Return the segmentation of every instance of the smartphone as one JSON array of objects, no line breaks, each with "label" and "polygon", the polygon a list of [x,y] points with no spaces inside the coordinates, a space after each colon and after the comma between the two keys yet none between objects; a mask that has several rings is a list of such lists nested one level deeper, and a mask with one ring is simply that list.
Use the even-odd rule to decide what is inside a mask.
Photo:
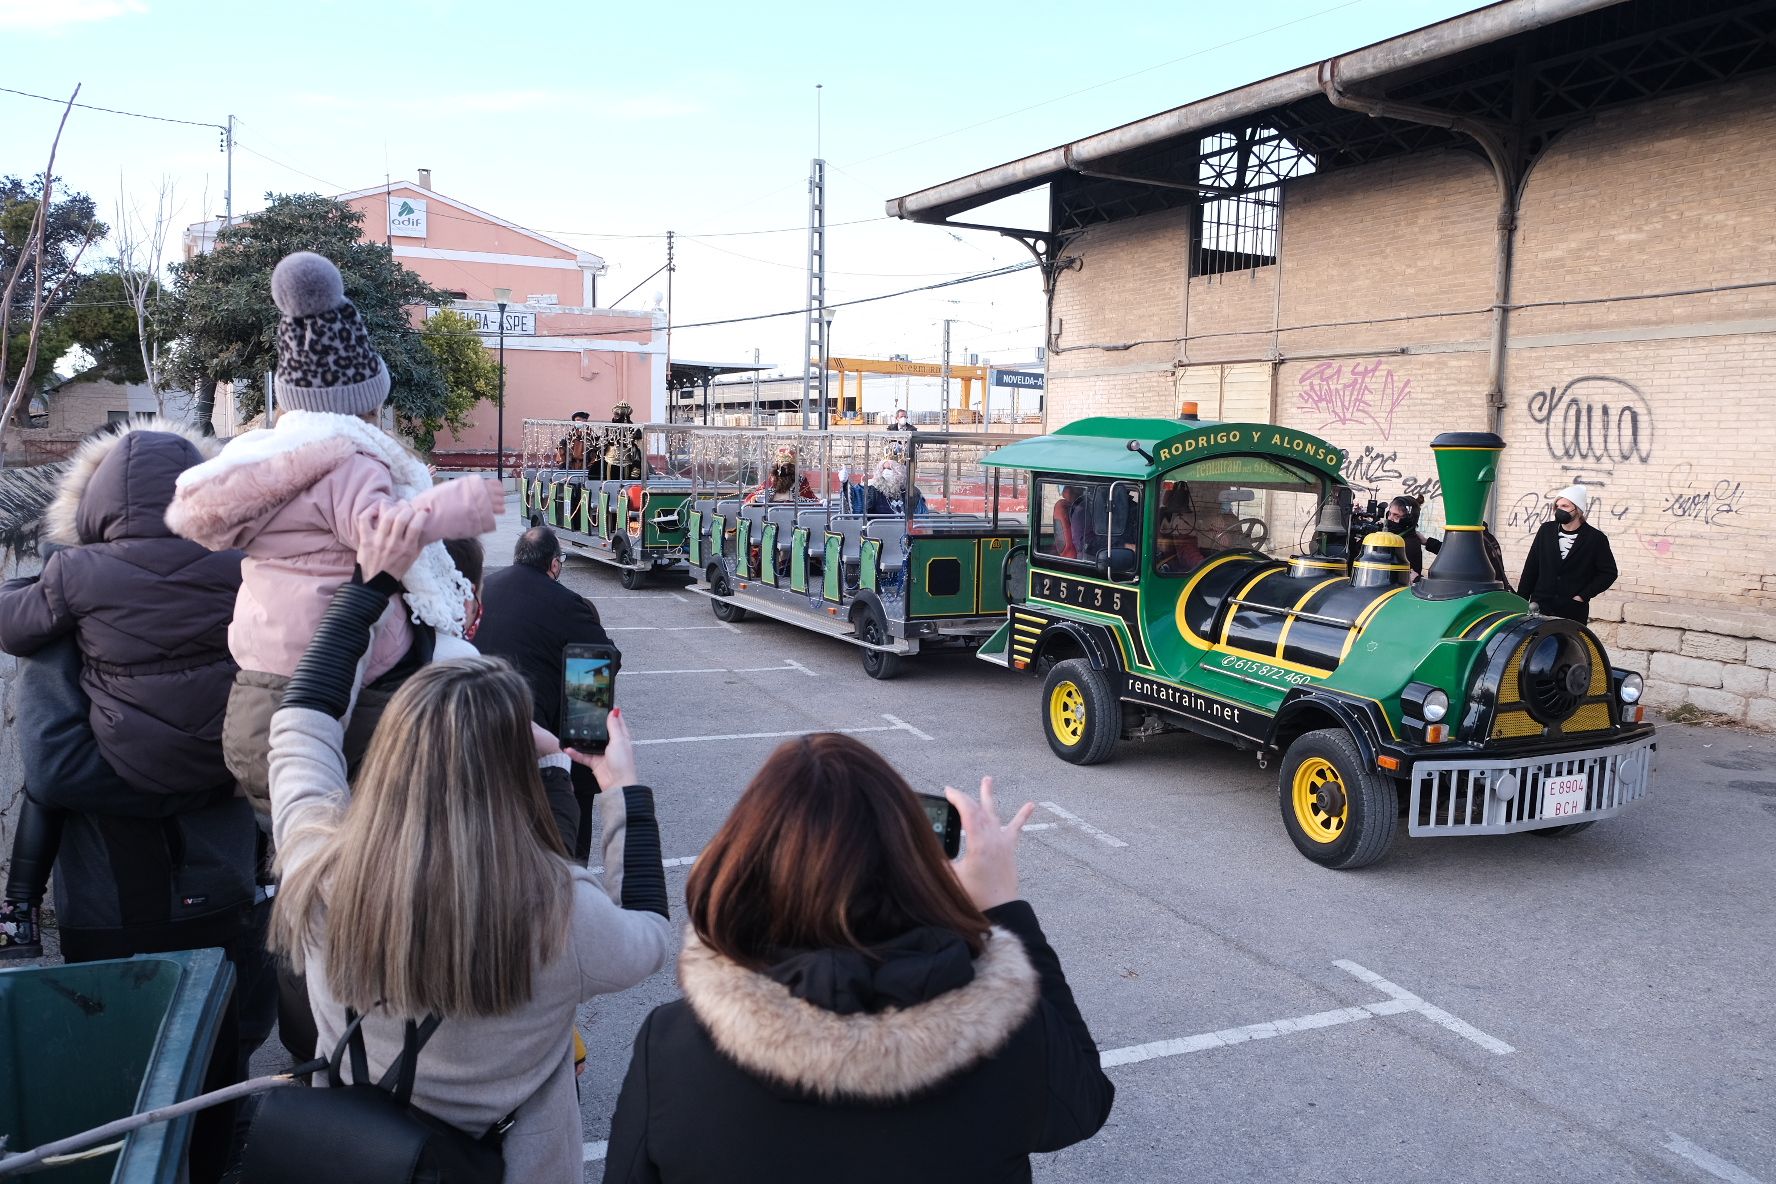
[{"label": "smartphone", "polygon": [[955,859],[960,852],[962,837],[962,826],[959,812],[948,799],[940,795],[918,794],[919,799],[934,832],[940,840],[946,858]]},{"label": "smartphone", "polygon": [[588,753],[602,753],[609,741],[608,716],[614,705],[614,685],[619,659],[617,651],[609,646],[576,643],[564,646],[563,659],[562,727],[559,738],[564,746]]}]

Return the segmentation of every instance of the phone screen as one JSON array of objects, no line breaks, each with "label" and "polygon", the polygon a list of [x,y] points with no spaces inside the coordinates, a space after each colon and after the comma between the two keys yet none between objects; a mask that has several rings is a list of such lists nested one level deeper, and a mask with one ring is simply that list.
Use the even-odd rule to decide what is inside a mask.
[{"label": "phone screen", "polygon": [[962,836],[960,814],[947,798],[935,795],[919,794],[921,804],[931,825],[943,848],[946,857],[953,859],[959,854]]},{"label": "phone screen", "polygon": [[614,702],[614,656],[601,652],[576,652],[579,647],[570,646],[563,659],[564,696],[561,739],[563,744],[587,752],[602,752],[609,740],[608,717]]}]

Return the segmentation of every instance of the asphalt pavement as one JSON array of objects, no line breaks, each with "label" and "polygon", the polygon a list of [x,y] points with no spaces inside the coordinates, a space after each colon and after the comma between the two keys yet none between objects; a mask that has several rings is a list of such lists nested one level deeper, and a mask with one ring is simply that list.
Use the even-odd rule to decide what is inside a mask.
[{"label": "asphalt pavement", "polygon": [[[677,918],[687,868],[773,746],[807,730],[851,730],[889,756],[917,788],[972,787],[990,773],[1007,810],[1024,799],[1040,803],[1021,855],[1023,886],[1053,942],[1119,1091],[1110,1124],[1091,1142],[1036,1160],[1038,1180],[1776,1181],[1772,1104],[1776,993],[1769,974],[1776,942],[1776,740],[1739,731],[1664,726],[1653,793],[1621,816],[1569,838],[1399,839],[1386,862],[1357,872],[1327,872],[1297,855],[1282,829],[1274,769],[1220,744],[1181,735],[1119,745],[1110,763],[1080,770],[1051,756],[1042,737],[1036,681],[957,654],[920,656],[893,682],[867,679],[854,648],[767,620],[718,623],[705,600],[671,577],[628,592],[605,565],[573,559],[562,578],[594,601],[626,656],[617,698],[640,741],[641,774],[657,792]],[[591,1062],[581,1087],[591,1180],[595,1178],[633,1035],[650,1008],[678,994],[668,970],[636,989],[582,1009]]]}]

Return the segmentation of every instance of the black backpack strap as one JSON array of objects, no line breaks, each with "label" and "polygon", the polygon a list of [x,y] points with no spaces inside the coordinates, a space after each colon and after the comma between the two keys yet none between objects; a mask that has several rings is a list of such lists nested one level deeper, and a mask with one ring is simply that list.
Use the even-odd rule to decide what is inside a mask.
[{"label": "black backpack strap", "polygon": [[409,1019],[404,1024],[403,1048],[400,1055],[377,1083],[377,1088],[391,1093],[401,1106],[409,1106],[416,1075],[418,1055],[442,1022],[442,1017],[431,1013],[421,1024]]},{"label": "black backpack strap", "polygon": [[364,1017],[348,1006],[346,1010],[347,1028],[336,1045],[327,1063],[329,1085],[334,1088],[341,1088],[344,1083],[340,1075],[341,1061],[349,1048],[351,1056],[353,1083],[360,1084],[367,1082],[369,1075],[367,1059],[361,1028]]}]

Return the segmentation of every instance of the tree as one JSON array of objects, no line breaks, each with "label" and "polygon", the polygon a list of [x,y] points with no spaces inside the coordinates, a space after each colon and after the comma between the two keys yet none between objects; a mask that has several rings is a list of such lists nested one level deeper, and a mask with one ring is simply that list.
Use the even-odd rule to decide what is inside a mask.
[{"label": "tree", "polygon": [[162,292],[161,273],[166,239],[177,213],[172,182],[163,176],[151,219],[143,216],[133,203],[127,204],[120,187],[115,233],[116,275],[134,321],[134,335],[140,361],[140,381],[146,381],[161,413],[166,411],[158,362],[157,333]]},{"label": "tree", "polygon": [[340,202],[314,194],[267,195],[267,208],[218,233],[214,250],[173,267],[174,286],[166,311],[166,333],[178,341],[164,374],[169,382],[195,390],[200,427],[208,432],[216,383],[241,380],[240,408],[248,416],[263,411],[262,375],[275,369],[278,313],[270,294],[270,274],[283,257],[297,250],[313,250],[332,260],[341,271],[347,296],[353,301],[392,378],[391,402],[400,423],[442,420],[448,395],[443,374],[410,317],[413,307],[446,304],[448,297],[399,264],[388,246],[361,239],[362,213]]},{"label": "tree", "polygon": [[[50,325],[73,302],[84,281],[76,269],[84,250],[107,235],[108,227],[96,217],[96,205],[85,194],[73,193],[59,199],[53,199],[54,178],[50,214],[41,253],[34,238],[45,180],[40,176],[27,182],[15,176],[0,177],[0,286],[8,295],[4,319],[9,336],[4,379],[8,386],[15,382],[30,350],[28,336],[34,313],[33,298],[40,270],[44,292],[40,323]],[[32,387],[48,377],[62,350],[53,349],[54,334],[43,340],[33,360]]]},{"label": "tree", "polygon": [[132,291],[139,286],[146,309],[158,295],[161,287],[149,277],[131,276],[118,269],[90,274],[82,278],[79,299],[69,304],[46,327],[44,342],[59,357],[69,346],[79,346],[92,356],[97,377],[127,384],[147,381],[155,340],[140,337],[145,324],[151,335],[158,326],[138,318]]},{"label": "tree", "polygon": [[425,323],[421,336],[425,346],[432,354],[444,378],[446,399],[440,416],[413,421],[404,427],[424,451],[432,449],[436,432],[443,426],[456,433],[474,424],[466,417],[477,403],[498,399],[500,368],[486,350],[472,321],[451,309],[442,309]]}]

